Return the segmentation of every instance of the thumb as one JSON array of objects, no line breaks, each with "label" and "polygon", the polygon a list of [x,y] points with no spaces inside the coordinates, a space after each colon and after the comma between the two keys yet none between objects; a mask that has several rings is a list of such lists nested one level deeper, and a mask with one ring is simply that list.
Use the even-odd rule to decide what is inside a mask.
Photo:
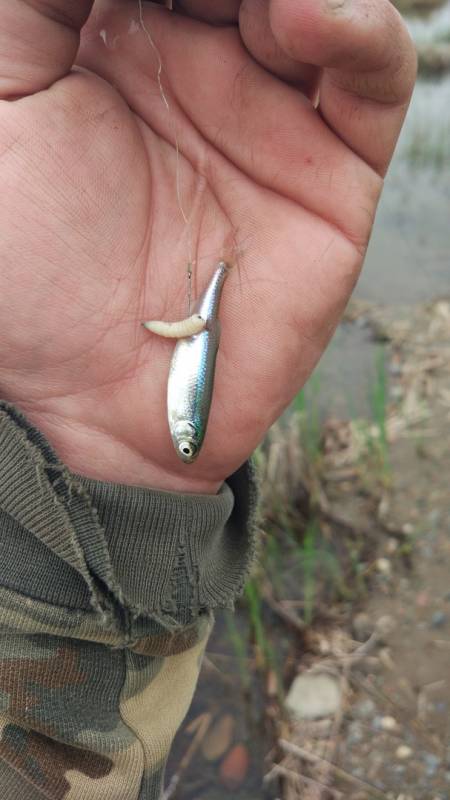
[{"label": "thumb", "polygon": [[89,15],[94,0],[31,0],[0,0],[0,99],[13,99],[34,93],[47,88],[66,74],[71,68],[79,46],[79,32]]}]

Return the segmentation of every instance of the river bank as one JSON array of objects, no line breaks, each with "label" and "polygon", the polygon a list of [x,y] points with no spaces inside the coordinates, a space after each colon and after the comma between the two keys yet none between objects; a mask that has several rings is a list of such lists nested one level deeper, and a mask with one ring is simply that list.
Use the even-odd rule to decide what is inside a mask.
[{"label": "river bank", "polygon": [[[415,800],[443,800],[450,796],[450,753],[444,741],[450,720],[450,584],[450,495],[448,490],[450,397],[450,301],[443,299],[430,304],[386,309],[360,300],[350,304],[346,324],[366,324],[379,346],[378,384],[374,390],[372,419],[320,421],[310,398],[304,395],[288,423],[275,429],[259,461],[265,477],[265,542],[259,566],[235,617],[221,616],[209,646],[200,686],[184,732],[178,737],[172,764],[180,764],[201,722],[206,727],[184,775],[180,799],[219,800],[231,791],[238,800],[257,798],[320,800],[331,798]],[[299,700],[291,700],[298,675],[304,681]]]}]

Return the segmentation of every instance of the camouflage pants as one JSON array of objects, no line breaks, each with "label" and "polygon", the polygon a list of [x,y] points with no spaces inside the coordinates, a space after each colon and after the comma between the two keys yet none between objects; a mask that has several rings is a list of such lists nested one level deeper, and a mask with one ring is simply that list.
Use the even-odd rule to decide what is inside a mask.
[{"label": "camouflage pants", "polygon": [[217,496],[183,496],[146,489],[104,483],[73,475],[60,462],[40,433],[30,426],[21,414],[4,402],[0,407],[0,800],[158,800],[161,794],[166,760],[173,738],[190,704],[213,617],[213,607],[230,607],[241,589],[253,557],[254,486],[247,465],[227,482]]}]

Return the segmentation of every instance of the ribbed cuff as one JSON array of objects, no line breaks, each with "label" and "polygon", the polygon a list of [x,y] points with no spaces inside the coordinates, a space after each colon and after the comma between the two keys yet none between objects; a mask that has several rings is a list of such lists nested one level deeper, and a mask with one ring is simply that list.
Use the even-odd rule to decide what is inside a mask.
[{"label": "ribbed cuff", "polygon": [[42,601],[72,608],[114,612],[119,615],[149,616],[169,627],[189,624],[200,613],[216,607],[230,607],[241,590],[254,558],[256,493],[254,476],[250,465],[246,464],[227,481],[216,496],[172,493],[99,481],[72,474],[59,460],[40,432],[30,425],[22,414],[5,402],[0,403],[0,584]]}]

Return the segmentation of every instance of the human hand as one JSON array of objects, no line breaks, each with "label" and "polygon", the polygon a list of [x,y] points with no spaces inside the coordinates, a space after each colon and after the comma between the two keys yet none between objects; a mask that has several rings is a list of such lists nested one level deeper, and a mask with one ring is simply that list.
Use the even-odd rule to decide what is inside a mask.
[{"label": "human hand", "polygon": [[[158,84],[158,58],[139,22],[139,0],[81,0],[0,0],[0,155],[0,326],[0,385],[2,397],[18,405],[43,432],[70,469],[95,478],[190,492],[215,492],[223,479],[242,463],[308,377],[333,332],[357,278],[369,237],[382,182],[407,108],[415,76],[415,52],[400,17],[387,0],[184,0],[180,14],[152,6],[145,7],[145,24],[161,55],[164,104]],[[173,343],[149,335],[139,324],[145,318],[177,319],[185,316],[189,252],[195,261],[194,286],[198,295],[223,257],[236,265],[224,288],[221,309],[222,335],[210,421],[203,450],[194,466],[181,463],[174,452],[166,420],[166,384]],[[319,108],[311,102],[320,86]]]}]

